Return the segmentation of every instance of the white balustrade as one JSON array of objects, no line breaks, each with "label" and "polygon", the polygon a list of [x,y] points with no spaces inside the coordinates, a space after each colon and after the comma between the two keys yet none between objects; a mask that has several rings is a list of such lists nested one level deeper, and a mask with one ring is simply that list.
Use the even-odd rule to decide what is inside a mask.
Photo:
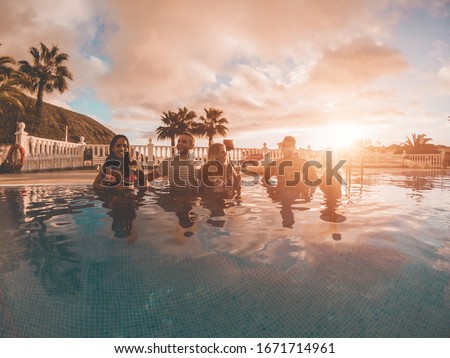
[{"label": "white balustrade", "polygon": [[373,153],[369,153],[357,154],[353,153],[350,157],[349,165],[360,167],[362,166],[367,167],[419,167],[423,168],[430,167],[442,167],[443,163],[442,162],[443,158],[441,154],[395,154]]},{"label": "white balustrade", "polygon": [[[19,129],[16,133],[16,142],[25,148],[26,158],[23,170],[25,171],[46,169],[82,167],[84,150],[91,149],[93,154],[93,165],[101,165],[109,154],[109,144],[85,144],[84,137],[80,137],[80,143],[74,143],[29,136],[25,129],[25,123],[19,123]],[[438,168],[442,167],[445,154],[442,150],[441,154],[414,154],[352,153],[348,154],[346,158],[339,158],[333,153],[333,162],[343,159],[347,160],[346,165],[373,167],[431,167]],[[149,143],[145,145],[131,145],[131,155],[141,163],[150,165],[158,164],[164,159],[172,156],[177,151],[175,146],[154,145],[149,138]],[[232,161],[243,161],[248,155],[257,154],[268,155],[270,160],[275,160],[283,157],[281,149],[269,149],[264,142],[263,148],[235,148],[228,153]],[[299,148],[297,152],[299,156],[308,160],[316,160],[324,164],[326,151],[313,151],[308,147],[307,149]],[[207,160],[208,146],[194,147],[193,155],[198,160]],[[2,147],[0,152],[3,161],[7,154],[6,147]]]},{"label": "white balustrade", "polygon": [[30,136],[28,136],[28,144],[24,147],[26,152],[26,159],[23,170],[26,171],[34,170],[51,169],[64,168],[79,167],[83,166],[83,153],[85,145],[77,143],[73,143],[48,139]]}]

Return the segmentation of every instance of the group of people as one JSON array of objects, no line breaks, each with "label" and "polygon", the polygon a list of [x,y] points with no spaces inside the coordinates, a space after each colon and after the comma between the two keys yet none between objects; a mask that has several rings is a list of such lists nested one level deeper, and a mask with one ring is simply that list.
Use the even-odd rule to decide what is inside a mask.
[{"label": "group of people", "polygon": [[[232,164],[225,145],[220,143],[214,143],[208,148],[207,161],[201,165],[200,169],[196,168],[196,163],[193,158],[193,150],[195,146],[195,137],[190,133],[186,132],[179,135],[176,146],[177,154],[170,158],[164,159],[159,166],[145,174],[141,165],[130,153],[130,146],[128,138],[124,135],[115,135],[110,144],[110,152],[94,181],[94,188],[99,189],[113,188],[119,189],[139,187],[146,188],[150,182],[161,177],[167,177],[172,191],[196,191],[218,193],[240,194],[242,177],[239,167]],[[335,182],[328,183],[324,180],[319,179],[314,165],[309,165],[307,160],[299,157],[296,151],[296,139],[291,136],[287,136],[279,144],[283,157],[269,164],[264,171],[261,183],[279,194],[295,195],[313,191],[318,185],[326,195],[340,197],[340,184]],[[273,176],[277,178],[276,185],[272,186],[270,180]]]},{"label": "group of people", "polygon": [[[161,177],[168,178],[171,196],[161,196],[161,206],[169,211],[175,212],[179,218],[181,227],[188,228],[192,225],[189,214],[191,208],[184,198],[190,195],[205,194],[206,202],[210,203],[226,198],[235,198],[241,196],[242,176],[239,166],[233,165],[229,157],[225,144],[215,143],[208,148],[207,159],[200,167],[193,157],[193,150],[195,146],[195,139],[192,134],[185,132],[178,136],[176,145],[177,153],[172,157],[163,160],[160,165],[145,173],[140,163],[134,159],[128,138],[124,135],[115,135],[110,144],[110,152],[94,181],[93,185],[95,189],[133,189],[137,187],[144,190],[149,187],[149,183]],[[292,204],[298,199],[309,201],[318,186],[324,192],[326,203],[335,203],[341,196],[341,185],[334,177],[328,184],[325,179],[326,171],[320,179],[314,165],[298,155],[296,148],[296,141],[294,137],[287,135],[279,145],[283,156],[265,167],[260,183],[265,186],[269,197],[282,205],[283,226],[292,228],[293,222]],[[274,186],[271,180],[274,176],[277,180]],[[326,218],[331,218],[325,221],[333,221],[331,216],[327,214]]]},{"label": "group of people", "polygon": [[192,134],[186,132],[178,135],[177,146],[177,154],[170,158],[163,160],[159,166],[145,174],[141,165],[130,156],[130,143],[125,135],[115,135],[110,144],[110,152],[93,183],[95,189],[105,189],[109,188],[122,189],[138,187],[143,188],[147,187],[148,183],[160,177],[168,177],[171,193],[196,191],[200,188],[201,192],[227,193],[231,195],[240,195],[241,183],[241,176],[239,168],[233,166],[230,161],[224,144],[214,143],[209,147],[206,162],[198,169],[192,155],[195,144],[195,139]]}]

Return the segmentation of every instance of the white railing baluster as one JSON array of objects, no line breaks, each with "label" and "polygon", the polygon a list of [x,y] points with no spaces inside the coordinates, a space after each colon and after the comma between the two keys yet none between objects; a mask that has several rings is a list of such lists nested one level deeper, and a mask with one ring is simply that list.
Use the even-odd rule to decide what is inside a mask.
[{"label": "white railing baluster", "polygon": [[[91,149],[93,154],[93,165],[102,164],[109,154],[109,144],[86,144],[83,137],[80,137],[80,143],[74,143],[30,136],[24,130],[25,124],[19,122],[19,130],[16,134],[16,142],[24,147],[26,152],[26,158],[24,170],[34,170],[83,166],[83,159],[84,149]],[[405,154],[365,153],[349,153],[347,160],[347,165],[355,166],[382,167],[431,167],[438,168],[442,167],[445,156],[445,151],[438,154]],[[142,163],[158,164],[164,159],[172,156],[175,147],[165,145],[154,145],[150,139],[148,144],[132,146],[132,155]],[[234,160],[243,160],[248,154],[269,154],[272,161],[282,157],[281,149],[268,149],[265,144],[262,148],[249,148],[237,147],[229,152],[230,158]],[[324,151],[313,152],[308,146],[307,150],[299,147],[298,154],[308,160],[314,159],[324,164],[325,155]],[[194,149],[194,157],[200,160],[206,160],[208,150],[207,146],[199,146]],[[340,159],[333,157],[334,162]]]}]

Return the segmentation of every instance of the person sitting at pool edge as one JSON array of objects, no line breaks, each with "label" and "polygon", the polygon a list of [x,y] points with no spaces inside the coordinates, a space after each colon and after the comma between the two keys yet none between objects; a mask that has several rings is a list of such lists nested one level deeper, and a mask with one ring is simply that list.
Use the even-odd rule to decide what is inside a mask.
[{"label": "person sitting at pool edge", "polygon": [[101,168],[93,183],[94,189],[105,189],[109,188],[120,189],[134,189],[135,184],[141,187],[146,187],[145,175],[139,162],[130,157],[130,147],[128,138],[125,135],[119,134],[114,136],[110,143],[109,154]]},{"label": "person sitting at pool edge", "polygon": [[203,193],[225,193],[231,196],[234,194],[240,195],[241,187],[241,175],[232,165],[229,161],[228,158],[225,145],[220,143],[214,143],[208,148],[207,162],[202,166],[201,173],[201,187]]},{"label": "person sitting at pool edge", "polygon": [[198,184],[195,175],[194,161],[192,156],[192,152],[195,146],[195,139],[192,134],[188,132],[184,132],[178,136],[177,147],[178,154],[170,158],[165,159],[161,162],[160,166],[148,174],[147,179],[150,182],[160,177],[169,177],[170,189],[188,189],[197,188]]}]

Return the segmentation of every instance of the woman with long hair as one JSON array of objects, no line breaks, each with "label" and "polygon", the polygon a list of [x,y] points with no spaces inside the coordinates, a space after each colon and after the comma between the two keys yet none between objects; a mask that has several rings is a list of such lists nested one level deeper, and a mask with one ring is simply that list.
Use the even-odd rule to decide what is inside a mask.
[{"label": "woman with long hair", "polygon": [[128,138],[124,135],[118,134],[111,139],[109,154],[106,159],[94,181],[93,185],[94,189],[105,189],[109,188],[124,189],[134,189],[134,186],[145,187],[146,183],[143,171],[140,165],[130,154],[130,146]]},{"label": "woman with long hair", "polygon": [[207,162],[202,166],[201,173],[201,185],[203,192],[207,193],[211,192],[218,193],[240,194],[241,186],[241,175],[236,168],[233,167],[228,158],[228,157],[225,145],[220,143],[214,143],[208,148]]}]

